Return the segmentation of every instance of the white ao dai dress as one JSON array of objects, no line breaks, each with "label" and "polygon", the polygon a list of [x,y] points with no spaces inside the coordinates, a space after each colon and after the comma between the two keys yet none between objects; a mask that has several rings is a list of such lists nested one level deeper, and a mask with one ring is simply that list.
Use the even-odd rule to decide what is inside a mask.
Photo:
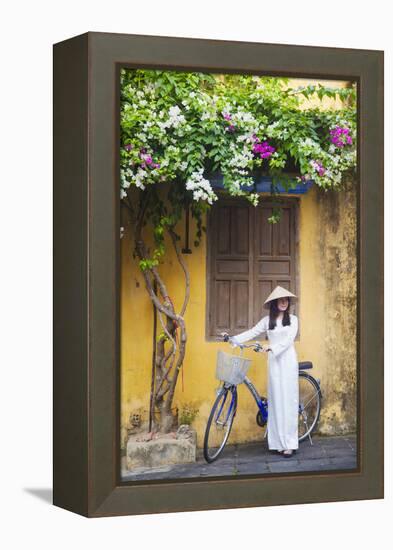
[{"label": "white ao dai dress", "polygon": [[284,327],[281,320],[277,319],[275,328],[269,331],[269,315],[265,316],[252,328],[233,337],[233,343],[243,343],[260,335],[266,333],[271,351],[268,352],[268,415],[267,432],[269,449],[275,450],[298,449],[298,443],[299,372],[298,367],[298,360],[294,342],[298,329],[298,317],[290,313],[290,325]]}]

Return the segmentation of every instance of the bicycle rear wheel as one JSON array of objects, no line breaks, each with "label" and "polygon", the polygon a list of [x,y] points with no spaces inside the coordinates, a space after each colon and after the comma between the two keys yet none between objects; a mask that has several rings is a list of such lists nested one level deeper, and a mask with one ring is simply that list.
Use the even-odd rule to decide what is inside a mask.
[{"label": "bicycle rear wheel", "polygon": [[320,416],[321,404],[321,392],[318,382],[311,376],[303,372],[299,372],[299,415],[298,426],[299,442],[304,440],[306,438],[314,431]]},{"label": "bicycle rear wheel", "polygon": [[210,463],[216,460],[222,452],[225,446],[230,434],[237,408],[237,393],[236,386],[229,388],[223,386],[218,395],[214,403],[207,423],[204,440],[204,457],[207,462]]}]

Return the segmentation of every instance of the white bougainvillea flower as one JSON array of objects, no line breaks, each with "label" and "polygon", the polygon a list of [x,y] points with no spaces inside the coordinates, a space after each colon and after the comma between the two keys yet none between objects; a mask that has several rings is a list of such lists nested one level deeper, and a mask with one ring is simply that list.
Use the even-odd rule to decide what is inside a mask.
[{"label": "white bougainvillea flower", "polygon": [[209,181],[203,177],[203,169],[199,169],[191,174],[189,178],[186,182],[186,189],[193,192],[193,199],[196,201],[202,200],[206,200],[211,205],[218,197],[214,192]]}]

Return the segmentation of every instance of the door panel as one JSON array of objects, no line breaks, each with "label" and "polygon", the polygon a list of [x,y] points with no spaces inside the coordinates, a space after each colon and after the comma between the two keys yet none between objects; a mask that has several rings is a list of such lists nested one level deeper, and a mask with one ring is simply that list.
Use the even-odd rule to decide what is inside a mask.
[{"label": "door panel", "polygon": [[284,286],[296,294],[296,259],[295,240],[296,222],[295,218],[296,210],[295,205],[289,202],[284,205],[281,221],[275,224],[268,223],[268,219],[272,214],[272,205],[265,200],[257,208],[241,199],[227,201],[222,199],[213,205],[209,214],[208,248],[209,252],[208,281],[209,294],[208,303],[208,333],[211,338],[224,331],[234,334],[241,332],[252,326],[269,312],[263,307],[263,303],[276,285]]}]

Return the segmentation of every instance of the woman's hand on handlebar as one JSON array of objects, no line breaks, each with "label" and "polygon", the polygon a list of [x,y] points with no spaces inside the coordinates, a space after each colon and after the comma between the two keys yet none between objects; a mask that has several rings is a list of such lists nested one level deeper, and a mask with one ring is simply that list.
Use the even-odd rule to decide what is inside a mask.
[{"label": "woman's hand on handlebar", "polygon": [[234,347],[239,346],[237,347],[246,348],[253,348],[255,352],[265,352],[270,351],[270,348],[266,345],[262,345],[258,342],[256,342],[249,344],[241,344],[236,342],[236,336],[232,337],[228,334],[228,333],[224,332],[220,334],[224,341],[229,343]]},{"label": "woman's hand on handlebar", "polygon": [[236,347],[236,346],[240,344],[238,344],[234,341],[234,337],[231,337],[228,333],[224,332],[220,334],[224,342],[228,342],[229,343],[234,347]]},{"label": "woman's hand on handlebar", "polygon": [[255,352],[266,352],[270,350],[270,348],[269,347],[265,345],[261,345],[260,343],[256,343],[252,345],[254,346],[253,347]]},{"label": "woman's hand on handlebar", "polygon": [[261,347],[261,351],[266,352],[271,351],[270,347],[267,345],[262,345]]}]

